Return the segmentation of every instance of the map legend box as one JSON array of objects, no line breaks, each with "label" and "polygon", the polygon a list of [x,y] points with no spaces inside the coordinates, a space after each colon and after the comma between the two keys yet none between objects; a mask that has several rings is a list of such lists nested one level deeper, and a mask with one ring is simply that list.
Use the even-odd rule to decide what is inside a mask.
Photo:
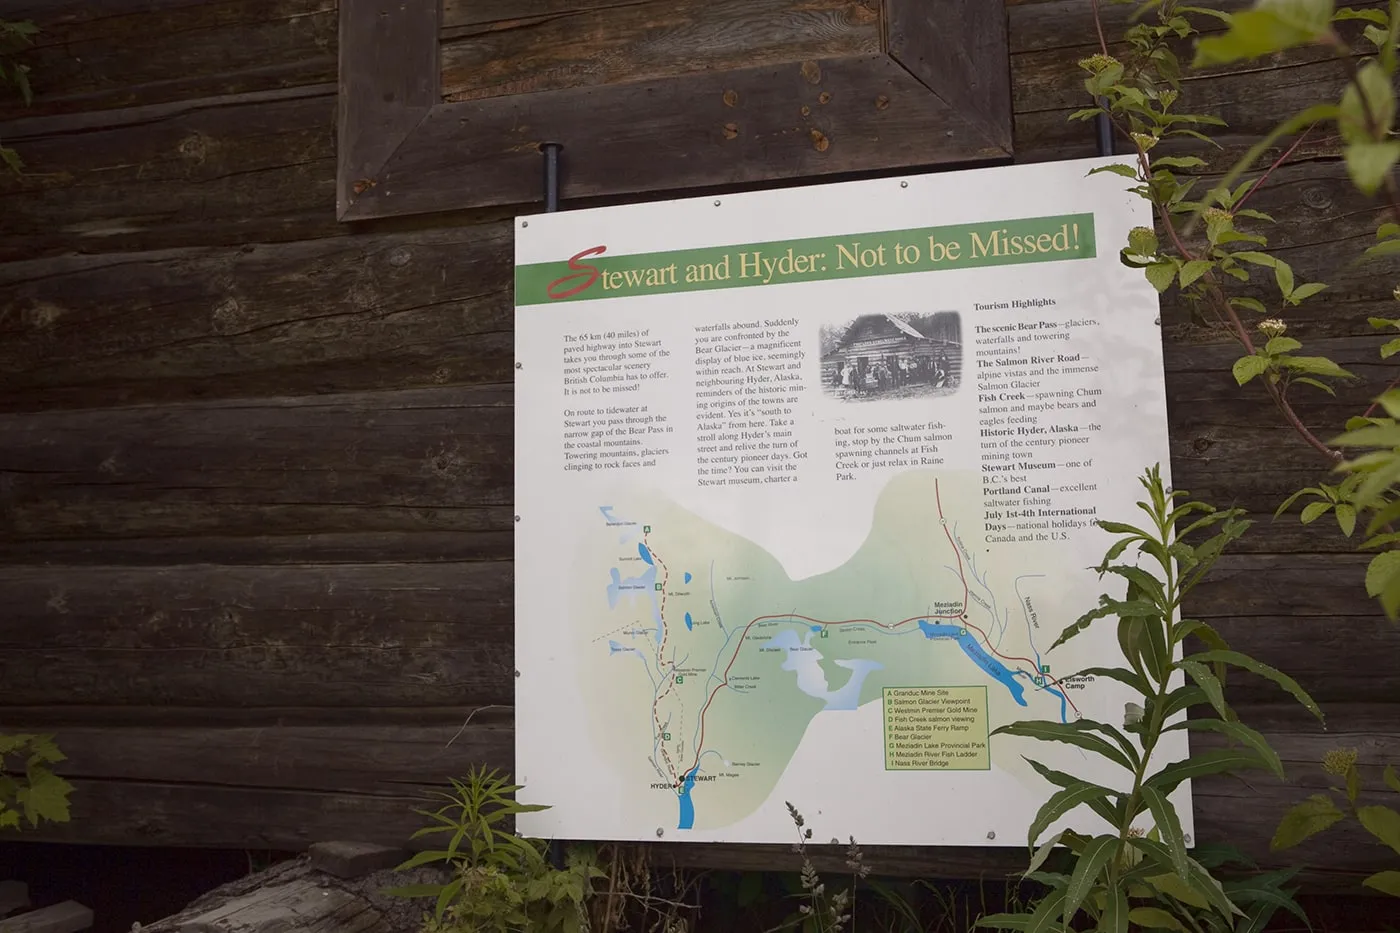
[{"label": "map legend box", "polygon": [[886,770],[990,770],[987,687],[983,686],[883,688],[882,695]]}]

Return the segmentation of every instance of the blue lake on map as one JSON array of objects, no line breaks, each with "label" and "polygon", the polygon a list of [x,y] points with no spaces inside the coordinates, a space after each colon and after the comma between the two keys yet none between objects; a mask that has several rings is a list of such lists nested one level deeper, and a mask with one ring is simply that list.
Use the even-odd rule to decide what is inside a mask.
[{"label": "blue lake on map", "polygon": [[999,661],[991,656],[969,630],[960,626],[932,623],[927,620],[919,620],[918,625],[928,639],[951,639],[956,640],[966,655],[985,672],[1004,685],[1018,704],[1022,706],[1028,705],[1024,697],[1024,688],[1015,678],[1014,674]]}]

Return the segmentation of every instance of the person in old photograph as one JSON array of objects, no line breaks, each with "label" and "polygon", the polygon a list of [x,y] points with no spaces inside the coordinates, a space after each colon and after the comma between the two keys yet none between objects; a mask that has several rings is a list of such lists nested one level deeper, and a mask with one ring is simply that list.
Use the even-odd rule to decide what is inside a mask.
[{"label": "person in old photograph", "polygon": [[947,311],[928,314],[869,314],[821,328],[823,387],[829,396],[845,400],[875,400],[947,395],[959,389],[962,363],[961,322],[958,312]]}]

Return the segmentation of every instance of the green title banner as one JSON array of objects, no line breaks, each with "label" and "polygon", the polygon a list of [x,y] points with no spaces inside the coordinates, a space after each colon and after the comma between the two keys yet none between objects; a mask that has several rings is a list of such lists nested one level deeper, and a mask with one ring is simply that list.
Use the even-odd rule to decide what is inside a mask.
[{"label": "green title banner", "polygon": [[516,302],[518,306],[714,289],[746,287],[965,268],[1095,258],[1096,248],[1093,214],[1085,213],[804,239],[650,253],[608,256],[606,243],[584,248],[567,260],[516,266]]}]

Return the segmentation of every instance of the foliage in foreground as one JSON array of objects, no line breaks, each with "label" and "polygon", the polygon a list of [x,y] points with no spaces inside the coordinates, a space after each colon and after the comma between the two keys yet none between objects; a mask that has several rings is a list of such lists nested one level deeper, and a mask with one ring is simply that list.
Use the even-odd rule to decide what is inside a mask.
[{"label": "foliage in foreground", "polygon": [[[1177,289],[1191,306],[1198,324],[1230,336],[1242,351],[1232,369],[1239,386],[1260,385],[1284,421],[1329,469],[1346,474],[1338,484],[1319,483],[1299,491],[1280,507],[1280,514],[1299,501],[1304,525],[1330,513],[1348,538],[1365,517],[1362,547],[1374,553],[1364,583],[1392,620],[1400,616],[1400,536],[1392,525],[1400,518],[1400,432],[1394,421],[1400,398],[1389,391],[1347,422],[1345,433],[1333,438],[1306,424],[1294,407],[1300,394],[1319,391],[1331,394],[1356,377],[1330,357],[1309,352],[1289,328],[1289,316],[1329,288],[1324,282],[1306,280],[1270,245],[1266,233],[1274,218],[1248,205],[1274,174],[1310,136],[1319,142],[1335,140],[1353,186],[1364,195],[1380,199],[1374,242],[1356,258],[1368,261],[1400,255],[1400,184],[1394,179],[1400,148],[1396,133],[1396,79],[1400,69],[1400,0],[1360,8],[1337,6],[1335,0],[1257,0],[1246,10],[1228,11],[1179,0],[1111,0],[1137,6],[1119,58],[1100,31],[1100,52],[1081,61],[1086,89],[1095,105],[1075,113],[1075,119],[1107,118],[1136,157],[1136,166],[1114,165],[1102,169],[1134,180],[1133,191],[1153,204],[1158,229],[1136,228],[1122,252],[1123,262],[1141,269],[1159,293]],[[1238,65],[1297,49],[1311,49],[1342,63],[1350,76],[1340,95],[1322,96],[1285,118],[1205,190],[1202,182],[1213,167],[1190,147],[1218,146],[1200,130],[1226,125],[1217,115],[1183,112],[1183,68],[1176,51],[1182,42],[1194,42],[1194,69]],[[1400,319],[1370,317],[1367,324],[1386,333],[1378,348],[1382,361],[1400,353]],[[1292,136],[1297,139],[1255,179],[1242,180],[1271,148]]]},{"label": "foliage in foreground", "polygon": [[67,781],[53,773],[50,766],[66,759],[50,735],[0,733],[0,829],[22,829],[22,821],[34,828],[44,821],[69,822],[69,796],[73,788]]},{"label": "foliage in foreground", "polygon": [[[1320,709],[1290,677],[1229,647],[1217,631],[1201,620],[1179,618],[1182,602],[1221,555],[1250,525],[1239,510],[1219,510],[1165,488],[1156,466],[1141,479],[1148,498],[1137,505],[1149,518],[1144,527],[1103,520],[1096,524],[1118,537],[1096,570],[1126,584],[1123,597],[1101,596],[1099,606],[1065,629],[1051,650],[1104,619],[1115,619],[1123,666],[1090,668],[1078,673],[1115,681],[1132,689],[1142,701],[1130,704],[1122,726],[1082,718],[1073,722],[1025,721],[1003,726],[992,733],[1067,744],[1104,759],[1129,774],[1130,790],[1118,791],[1028,760],[1033,768],[1058,789],[1040,809],[1027,835],[1033,853],[1027,877],[1044,883],[1051,892],[1030,912],[985,917],[978,925],[1038,933],[1085,922],[1106,933],[1125,933],[1130,929],[1258,933],[1281,907],[1302,916],[1287,887],[1290,872],[1256,874],[1246,882],[1223,884],[1211,871],[1222,863],[1193,855],[1170,796],[1184,781],[1209,775],[1261,770],[1283,777],[1281,760],[1260,733],[1241,722],[1224,697],[1227,668],[1241,668],[1275,682],[1321,719]],[[1181,760],[1159,762],[1159,744],[1166,734],[1184,729],[1217,733],[1226,743]],[[1041,840],[1051,826],[1085,806],[1112,830],[1091,836],[1067,829]],[[1071,863],[1063,873],[1044,869],[1060,845],[1069,850]],[[1205,649],[1177,659],[1188,636],[1206,645]],[[1190,710],[1202,711],[1197,718],[1185,719]]]},{"label": "foliage in foreground", "polygon": [[[0,88],[13,87],[18,91],[26,106],[32,102],[32,91],[29,80],[29,67],[14,60],[13,56],[32,42],[32,38],[39,30],[31,21],[7,21],[0,18]],[[22,171],[23,163],[16,151],[0,143],[0,160],[14,173]]]},{"label": "foliage in foreground", "polygon": [[517,836],[508,826],[517,814],[542,810],[547,807],[518,803],[513,797],[520,788],[493,771],[474,769],[465,780],[452,780],[452,791],[436,794],[446,801],[439,809],[414,811],[433,821],[411,837],[447,836],[445,847],[421,851],[398,867],[398,871],[441,862],[451,868],[452,877],[444,883],[412,885],[391,889],[390,895],[434,898],[433,916],[425,922],[424,933],[513,933],[517,931],[580,933],[589,929],[585,904],[595,880],[604,876],[586,850],[574,849],[562,870],[550,864],[545,843]]},{"label": "foliage in foreground", "polygon": [[[1280,823],[1272,843],[1274,850],[1288,849],[1351,816],[1374,837],[1400,855],[1400,814],[1394,808],[1382,805],[1358,805],[1363,783],[1357,768],[1357,749],[1337,749],[1327,754],[1322,762],[1324,771],[1330,776],[1341,779],[1341,787],[1331,786],[1328,793],[1315,794],[1294,806]],[[1400,898],[1400,870],[1385,870],[1373,874],[1363,881],[1364,886]],[[1393,767],[1386,767],[1383,781],[1392,792],[1400,793],[1400,776]]]}]

